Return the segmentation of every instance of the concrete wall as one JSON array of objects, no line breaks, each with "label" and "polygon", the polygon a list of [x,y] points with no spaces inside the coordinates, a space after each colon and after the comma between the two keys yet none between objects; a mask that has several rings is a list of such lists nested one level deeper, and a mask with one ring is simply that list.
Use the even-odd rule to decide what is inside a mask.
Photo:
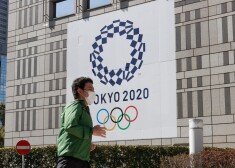
[{"label": "concrete wall", "polygon": [[[178,138],[144,140],[109,142],[104,142],[101,144],[150,145],[163,145],[188,144],[188,118],[199,118],[204,120],[204,146],[231,147],[235,147],[235,125],[234,121],[235,105],[235,50],[235,1],[231,0],[175,0],[176,36],[177,80],[177,90]],[[59,18],[49,22],[46,16],[50,16],[50,11],[51,7],[47,1],[39,0],[9,0],[8,66],[7,83],[6,114],[6,125],[5,146],[14,146],[21,139],[28,139],[32,145],[44,145],[55,144],[58,131],[60,113],[65,105],[66,87],[66,53],[67,23],[89,16],[94,16],[122,8],[143,3],[147,3],[152,0],[136,0],[120,2],[119,0],[113,0],[113,5],[100,8],[83,13],[78,13],[74,16]],[[80,0],[82,6],[84,1]]]}]

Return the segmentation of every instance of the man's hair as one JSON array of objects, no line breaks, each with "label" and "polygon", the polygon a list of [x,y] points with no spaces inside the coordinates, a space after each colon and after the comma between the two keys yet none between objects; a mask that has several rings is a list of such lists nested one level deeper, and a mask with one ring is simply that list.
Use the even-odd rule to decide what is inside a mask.
[{"label": "man's hair", "polygon": [[93,80],[91,78],[87,77],[80,77],[78,78],[73,81],[72,88],[72,94],[73,92],[74,99],[78,99],[79,97],[79,95],[77,91],[78,89],[79,88],[83,90],[85,86],[86,83],[92,83],[93,85]]}]

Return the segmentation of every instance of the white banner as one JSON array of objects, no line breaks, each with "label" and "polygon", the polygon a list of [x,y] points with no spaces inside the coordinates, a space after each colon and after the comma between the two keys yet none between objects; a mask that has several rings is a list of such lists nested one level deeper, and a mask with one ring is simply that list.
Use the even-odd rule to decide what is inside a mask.
[{"label": "white banner", "polygon": [[68,24],[68,44],[67,67],[67,103],[73,100],[72,92],[70,87],[74,79],[83,76],[93,78],[96,95],[96,99],[95,104],[90,106],[92,116],[94,125],[99,124],[105,126],[107,130],[107,138],[92,137],[94,141],[126,140],[135,139],[145,139],[175,137],[177,136],[176,115],[176,79],[175,46],[174,13],[174,0],[157,0],[120,10],[104,14],[73,22]]}]

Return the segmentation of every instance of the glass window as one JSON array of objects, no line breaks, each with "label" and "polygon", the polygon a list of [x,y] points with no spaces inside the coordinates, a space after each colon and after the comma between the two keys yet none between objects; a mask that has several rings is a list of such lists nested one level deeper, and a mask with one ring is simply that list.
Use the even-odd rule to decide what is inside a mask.
[{"label": "glass window", "polygon": [[112,4],[112,0],[89,0],[88,9],[91,9],[103,6],[107,5]]},{"label": "glass window", "polygon": [[58,0],[58,1],[54,3],[54,13],[55,11],[54,16],[55,18],[62,17],[68,15],[74,14],[74,10],[75,2],[74,0]]},{"label": "glass window", "polygon": [[5,102],[6,90],[6,73],[7,59],[5,55],[1,55],[3,56],[0,56],[0,102],[3,103]]}]

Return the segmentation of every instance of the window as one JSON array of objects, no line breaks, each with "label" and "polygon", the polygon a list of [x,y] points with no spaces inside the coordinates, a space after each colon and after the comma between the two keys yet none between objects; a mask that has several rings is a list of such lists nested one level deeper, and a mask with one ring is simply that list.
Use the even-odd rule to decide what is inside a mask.
[{"label": "window", "polygon": [[35,8],[35,24],[38,24],[38,5],[36,5]]},{"label": "window", "polygon": [[19,2],[19,6],[21,9],[22,5],[22,0],[20,0]]},{"label": "window", "polygon": [[112,4],[112,0],[89,0],[88,3],[88,9],[92,9],[107,5]]},{"label": "window", "polygon": [[62,17],[65,16],[69,15],[74,14],[75,5],[75,1],[73,0],[56,0],[58,1],[54,2],[54,18]]},{"label": "window", "polygon": [[1,6],[0,9],[5,10],[3,11],[8,11],[7,7]]},{"label": "window", "polygon": [[37,57],[35,57],[34,60],[34,76],[37,76],[37,65],[38,61],[37,63]]},{"label": "window", "polygon": [[20,94],[19,95],[20,91],[20,85],[17,85],[16,91],[16,95],[19,96]]},{"label": "window", "polygon": [[[2,25],[1,23],[0,27],[6,29],[8,27],[6,25]],[[0,14],[1,16],[1,12]]]},{"label": "window", "polygon": [[37,54],[38,53],[37,46],[34,46],[34,54]]},{"label": "window", "polygon": [[33,99],[33,107],[34,107],[38,106],[36,104],[36,99]]},{"label": "window", "polygon": [[3,18],[0,18],[0,22],[1,21],[5,23],[7,22],[7,20]]},{"label": "window", "polygon": [[28,94],[31,94],[31,83],[29,83],[28,86]]},{"label": "window", "polygon": [[22,87],[22,95],[25,95],[25,84],[23,84]]},{"label": "window", "polygon": [[32,60],[31,62],[32,58],[29,58],[28,61],[28,77],[31,77],[31,70]]}]

